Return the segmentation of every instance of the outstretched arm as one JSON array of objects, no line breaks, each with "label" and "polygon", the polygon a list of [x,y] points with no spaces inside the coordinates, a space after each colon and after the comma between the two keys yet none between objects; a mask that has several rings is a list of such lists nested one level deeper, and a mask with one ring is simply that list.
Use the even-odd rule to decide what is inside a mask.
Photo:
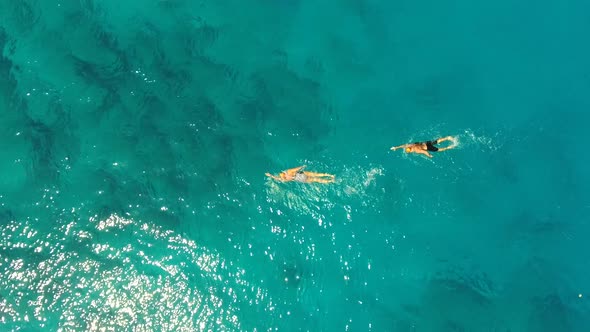
[{"label": "outstretched arm", "polygon": [[394,151],[401,148],[405,148],[411,146],[411,144],[403,144],[405,145],[401,145],[390,148],[390,150],[393,150]]},{"label": "outstretched arm", "polygon": [[269,173],[265,173],[265,174],[267,177],[271,177],[273,179],[283,182],[283,179],[274,175],[273,175]]},{"label": "outstretched arm", "polygon": [[289,169],[285,171],[288,174],[294,174],[299,172],[305,168],[306,166],[307,165],[303,165],[298,167],[290,169]]}]

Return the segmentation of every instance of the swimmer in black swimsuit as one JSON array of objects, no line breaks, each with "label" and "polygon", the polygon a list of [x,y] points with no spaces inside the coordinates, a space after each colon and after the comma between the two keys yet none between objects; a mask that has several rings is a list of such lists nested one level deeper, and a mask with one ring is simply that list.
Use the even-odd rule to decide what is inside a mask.
[{"label": "swimmer in black swimsuit", "polygon": [[[392,147],[391,150],[395,151],[400,148],[404,148],[406,153],[415,153],[422,154],[432,159],[432,155],[428,152],[440,152],[451,149],[455,148],[457,145],[457,139],[452,136],[448,136],[431,141],[419,142]],[[449,146],[440,148],[435,146],[445,141],[453,142]]]},{"label": "swimmer in black swimsuit", "polygon": [[269,173],[265,173],[265,175],[279,181],[284,182],[291,182],[291,181],[303,183],[310,183],[314,182],[319,183],[331,183],[335,181],[335,176],[330,174],[324,173],[308,172],[303,170],[306,166],[302,166],[286,170],[279,173],[279,176],[272,175]]}]

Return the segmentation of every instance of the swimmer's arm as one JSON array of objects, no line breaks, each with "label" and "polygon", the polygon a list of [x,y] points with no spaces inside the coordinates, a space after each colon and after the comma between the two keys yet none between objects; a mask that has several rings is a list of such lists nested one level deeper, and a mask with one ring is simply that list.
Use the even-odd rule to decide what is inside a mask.
[{"label": "swimmer's arm", "polygon": [[265,173],[266,176],[276,180],[279,181],[283,182],[285,181],[281,178],[276,176],[269,173]]},{"label": "swimmer's arm", "polygon": [[288,171],[284,171],[288,174],[294,174],[302,171],[306,166],[307,165],[303,165],[301,166],[287,170]]},{"label": "swimmer's arm", "polygon": [[[432,156],[428,151],[424,150],[417,150],[414,152],[421,154],[422,154],[430,158],[432,158]],[[440,149],[439,150],[440,152]]]},{"label": "swimmer's arm", "polygon": [[390,150],[393,150],[394,151],[398,149],[403,148],[409,147],[413,144],[403,144],[405,145],[401,145],[390,148]]}]

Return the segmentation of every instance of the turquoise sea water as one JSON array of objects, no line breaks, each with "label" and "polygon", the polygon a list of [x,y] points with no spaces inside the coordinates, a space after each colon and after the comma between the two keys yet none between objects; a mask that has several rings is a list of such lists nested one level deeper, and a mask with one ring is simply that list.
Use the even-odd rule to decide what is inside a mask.
[{"label": "turquoise sea water", "polygon": [[[301,0],[205,1],[173,0],[117,1],[107,0],[0,0],[0,323],[0,330],[15,331],[590,331],[589,174],[586,148],[590,103],[590,4],[586,1],[450,1]],[[390,146],[442,136],[458,135],[460,147],[428,158],[389,151]],[[338,182],[330,185],[277,184],[263,176],[303,164],[311,171],[335,173]]]}]

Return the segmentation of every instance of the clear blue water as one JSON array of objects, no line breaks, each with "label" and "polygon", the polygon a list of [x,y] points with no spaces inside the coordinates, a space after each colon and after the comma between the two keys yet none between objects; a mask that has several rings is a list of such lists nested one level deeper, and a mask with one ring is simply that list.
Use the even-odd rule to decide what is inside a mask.
[{"label": "clear blue water", "polygon": [[[0,0],[0,330],[14,331],[590,331],[588,220],[590,210],[587,141],[590,101],[590,14],[588,1],[385,1],[363,0],[148,1]],[[435,155],[433,159],[389,151],[390,146],[444,135],[458,135],[459,148]],[[337,183],[330,185],[277,184],[263,175],[307,163],[308,170],[336,174]]]}]

